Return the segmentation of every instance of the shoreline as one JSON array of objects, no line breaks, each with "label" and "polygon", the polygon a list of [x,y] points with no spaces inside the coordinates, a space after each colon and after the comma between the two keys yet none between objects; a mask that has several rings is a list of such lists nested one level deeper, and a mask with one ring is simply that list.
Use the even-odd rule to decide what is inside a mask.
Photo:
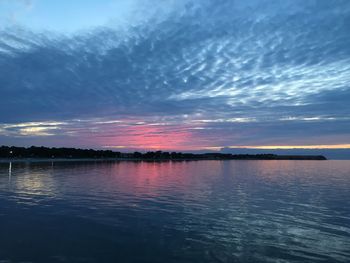
[{"label": "shoreline", "polygon": [[216,152],[202,153],[162,152],[164,151],[122,153],[124,152],[116,152],[109,150],[77,149],[78,148],[57,148],[39,147],[33,146],[28,148],[11,146],[0,146],[0,162],[48,162],[81,161],[189,161],[212,160],[328,160],[324,155],[280,155],[268,153],[258,154],[237,154]]},{"label": "shoreline", "polygon": [[235,159],[230,159],[206,158],[208,159],[199,158],[167,159],[156,159],[134,158],[27,158],[9,159],[3,158],[5,159],[0,159],[0,164],[9,163],[39,163],[62,162],[178,162],[185,161],[183,162],[194,161],[253,161],[287,161],[285,160],[294,161],[323,161],[328,159],[307,158],[307,156],[298,156],[298,158],[293,156],[295,158],[282,157],[274,159],[253,158]]}]

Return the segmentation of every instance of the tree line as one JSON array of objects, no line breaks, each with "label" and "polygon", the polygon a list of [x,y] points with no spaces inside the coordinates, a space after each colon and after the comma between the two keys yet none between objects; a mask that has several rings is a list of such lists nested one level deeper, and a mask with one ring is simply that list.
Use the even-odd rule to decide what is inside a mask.
[{"label": "tree line", "polygon": [[0,158],[57,158],[80,159],[78,158],[101,159],[105,158],[126,159],[165,160],[239,160],[250,159],[273,160],[287,160],[291,159],[296,160],[325,160],[326,158],[322,156],[283,156],[272,154],[240,154],[218,153],[202,153],[198,154],[190,153],[173,152],[153,151],[142,153],[141,152],[125,153],[108,150],[79,149],[75,148],[53,148],[32,146],[27,148],[23,147],[5,146],[0,146]]}]

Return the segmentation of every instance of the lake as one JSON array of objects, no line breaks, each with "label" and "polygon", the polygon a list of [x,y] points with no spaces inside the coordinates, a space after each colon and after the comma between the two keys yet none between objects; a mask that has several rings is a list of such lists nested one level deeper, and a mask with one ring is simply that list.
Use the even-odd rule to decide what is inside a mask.
[{"label": "lake", "polygon": [[0,164],[0,262],[199,262],[350,262],[350,161],[196,161],[184,162],[86,162],[24,163]]}]

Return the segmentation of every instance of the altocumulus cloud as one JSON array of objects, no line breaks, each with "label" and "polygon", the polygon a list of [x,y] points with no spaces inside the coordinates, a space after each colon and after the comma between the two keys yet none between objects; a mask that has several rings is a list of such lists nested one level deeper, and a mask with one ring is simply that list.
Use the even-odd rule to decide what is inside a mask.
[{"label": "altocumulus cloud", "polygon": [[350,1],[337,0],[231,1],[227,0],[175,1],[166,0],[160,3],[156,1],[139,1],[134,14],[140,14],[136,20],[132,16],[121,26],[114,26],[113,22],[70,34],[32,30],[19,26],[2,27],[0,34],[0,140],[6,143],[29,144],[41,141],[49,145],[62,145],[66,142],[78,145],[127,147],[125,148],[196,149],[211,147],[227,147],[233,145],[274,145],[333,144],[349,144],[350,118]]}]

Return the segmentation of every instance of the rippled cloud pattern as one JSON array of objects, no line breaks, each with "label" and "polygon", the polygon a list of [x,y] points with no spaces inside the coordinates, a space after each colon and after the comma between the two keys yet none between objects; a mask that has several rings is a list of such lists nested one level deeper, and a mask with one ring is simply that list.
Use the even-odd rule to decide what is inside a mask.
[{"label": "rippled cloud pattern", "polygon": [[67,34],[53,31],[35,30],[19,25],[12,25],[0,28],[0,139],[3,143],[27,145],[38,143],[49,145],[64,145],[68,143],[77,146],[154,149],[204,149],[246,145],[294,145],[317,144],[345,144],[350,142],[350,1],[329,1],[321,0],[247,1],[211,0],[197,1],[185,0],[173,1],[167,0],[160,3],[156,1],[135,1],[137,5],[124,24],[114,25],[112,20],[104,26],[97,26]]}]

